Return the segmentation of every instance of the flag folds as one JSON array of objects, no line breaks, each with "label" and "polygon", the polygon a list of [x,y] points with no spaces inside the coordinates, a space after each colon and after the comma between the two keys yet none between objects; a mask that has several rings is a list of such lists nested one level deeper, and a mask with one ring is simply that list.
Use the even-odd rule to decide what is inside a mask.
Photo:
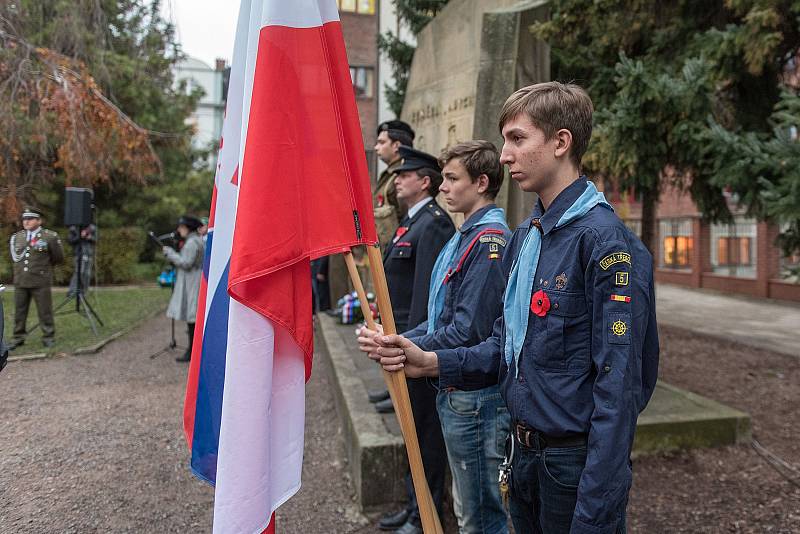
[{"label": "flag folds", "polygon": [[313,346],[310,259],[377,242],[363,142],[335,0],[241,0],[227,104],[215,184],[194,345],[187,386],[183,426],[191,449],[192,472],[215,485],[214,532],[260,532],[268,527],[273,511],[299,489],[303,450],[304,386],[310,375]]}]

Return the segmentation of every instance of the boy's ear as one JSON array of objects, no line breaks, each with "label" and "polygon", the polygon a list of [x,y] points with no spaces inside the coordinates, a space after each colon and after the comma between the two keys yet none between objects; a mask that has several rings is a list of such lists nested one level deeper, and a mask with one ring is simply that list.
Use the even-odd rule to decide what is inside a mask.
[{"label": "boy's ear", "polygon": [[569,155],[572,143],[572,133],[567,129],[562,128],[556,132],[555,136],[556,142],[555,152],[554,153],[555,157],[564,157]]}]

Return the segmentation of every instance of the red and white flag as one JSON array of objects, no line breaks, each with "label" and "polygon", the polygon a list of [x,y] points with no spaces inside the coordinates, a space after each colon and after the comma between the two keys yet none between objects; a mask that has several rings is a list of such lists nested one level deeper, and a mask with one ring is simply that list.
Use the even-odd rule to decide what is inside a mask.
[{"label": "red and white flag", "polygon": [[212,223],[198,311],[196,341],[188,381],[184,422],[192,454],[192,471],[215,485],[214,533],[260,532],[272,526],[272,512],[300,488],[304,427],[304,386],[310,375],[313,345],[310,259],[337,253],[356,245],[377,243],[367,168],[357,109],[335,0],[241,0],[227,109],[212,209]]}]

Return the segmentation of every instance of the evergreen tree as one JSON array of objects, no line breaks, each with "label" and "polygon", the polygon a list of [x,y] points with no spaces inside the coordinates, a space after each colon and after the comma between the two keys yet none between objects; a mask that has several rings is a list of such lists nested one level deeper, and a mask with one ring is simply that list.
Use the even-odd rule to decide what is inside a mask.
[{"label": "evergreen tree", "polygon": [[[642,200],[642,239],[652,251],[655,247],[655,209],[664,184],[673,184],[688,190],[704,215],[711,221],[730,218],[721,190],[738,184],[719,174],[727,154],[710,141],[712,132],[745,130],[760,138],[772,130],[768,119],[780,96],[783,72],[800,47],[800,0],[714,0],[699,2],[688,0],[605,0],[597,2],[566,0],[553,4],[551,20],[534,26],[535,33],[552,44],[554,79],[575,80],[588,88],[597,109],[595,131],[585,162],[588,171],[617,181],[620,188],[633,190]],[[751,194],[742,198],[754,213],[770,195]],[[776,208],[760,212],[766,214],[779,212]]]}]

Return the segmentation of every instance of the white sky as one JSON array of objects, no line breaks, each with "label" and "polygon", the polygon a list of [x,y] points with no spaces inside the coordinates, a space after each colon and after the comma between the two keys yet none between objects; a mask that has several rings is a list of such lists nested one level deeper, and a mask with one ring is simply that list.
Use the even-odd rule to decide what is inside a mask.
[{"label": "white sky", "polygon": [[213,68],[216,58],[225,58],[230,65],[232,58],[239,4],[238,0],[164,0],[162,4],[162,14],[165,19],[174,23],[176,27],[178,40],[181,44],[184,52],[203,61]]}]

